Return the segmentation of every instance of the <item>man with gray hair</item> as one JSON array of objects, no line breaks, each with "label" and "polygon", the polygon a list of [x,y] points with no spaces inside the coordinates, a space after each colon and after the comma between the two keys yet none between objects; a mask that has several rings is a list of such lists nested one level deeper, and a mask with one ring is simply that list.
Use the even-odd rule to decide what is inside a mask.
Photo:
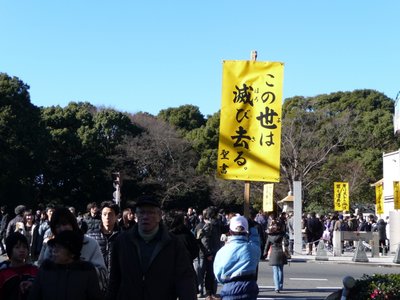
[{"label": "man with gray hair", "polygon": [[127,299],[150,300],[157,300],[161,299],[170,300],[196,300],[196,284],[195,275],[188,252],[183,243],[166,228],[161,221],[161,208],[159,200],[152,196],[141,196],[136,203],[136,213],[138,220],[134,227],[120,234],[114,244],[111,260],[109,287],[105,298],[109,300],[123,300]]}]

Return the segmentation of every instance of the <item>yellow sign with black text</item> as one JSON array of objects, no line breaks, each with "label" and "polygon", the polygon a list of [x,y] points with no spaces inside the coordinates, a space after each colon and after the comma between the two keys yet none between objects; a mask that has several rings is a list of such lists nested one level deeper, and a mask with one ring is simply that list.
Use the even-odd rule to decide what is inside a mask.
[{"label": "yellow sign with black text", "polygon": [[237,61],[223,61],[222,92],[217,170],[217,177],[224,179],[254,181],[279,182],[280,178],[280,158],[283,78],[284,64],[279,62]]},{"label": "yellow sign with black text", "polygon": [[400,183],[399,181],[395,181],[393,182],[394,200],[394,209],[400,209]]},{"label": "yellow sign with black text", "polygon": [[349,211],[350,206],[349,203],[349,183],[347,182],[334,182],[334,210],[337,211]]},{"label": "yellow sign with black text", "polygon": [[376,196],[376,214],[383,214],[384,212],[384,200],[383,189],[383,185],[381,184],[375,186]]}]

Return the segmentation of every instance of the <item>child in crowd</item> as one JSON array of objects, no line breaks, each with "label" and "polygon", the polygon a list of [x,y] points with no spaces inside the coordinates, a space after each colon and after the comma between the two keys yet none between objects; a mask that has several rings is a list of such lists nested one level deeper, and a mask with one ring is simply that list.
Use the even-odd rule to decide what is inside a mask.
[{"label": "child in crowd", "polygon": [[5,300],[22,300],[27,299],[29,290],[32,285],[32,282],[38,271],[37,267],[26,262],[29,255],[29,248],[27,238],[22,234],[18,232],[13,232],[6,239],[6,248],[8,259],[0,264],[0,299]]},{"label": "child in crowd", "polygon": [[44,261],[34,282],[31,292],[29,296],[29,300],[56,300],[60,299],[67,300],[102,300],[104,295],[101,292],[95,268],[90,262],[80,260],[81,250],[83,243],[83,235],[75,231],[67,230],[58,234],[55,238],[48,241],[48,246],[51,250],[51,258]]}]

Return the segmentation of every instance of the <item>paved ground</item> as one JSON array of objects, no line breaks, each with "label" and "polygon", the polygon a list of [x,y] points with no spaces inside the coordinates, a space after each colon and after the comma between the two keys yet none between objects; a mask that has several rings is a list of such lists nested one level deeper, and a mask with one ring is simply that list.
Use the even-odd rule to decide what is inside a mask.
[{"label": "paved ground", "polygon": [[[345,263],[381,265],[397,267],[400,267],[400,257],[397,258],[395,253],[389,253],[388,255],[371,257],[371,252],[364,252],[365,256],[361,253],[351,252],[346,252],[340,256],[334,256],[329,252],[326,253],[326,255],[306,255],[305,251],[298,254],[293,255],[292,260],[294,261],[298,260],[310,262],[315,262],[340,263]],[[367,261],[364,261],[366,257]],[[396,258],[396,262],[394,262],[395,258]]]}]

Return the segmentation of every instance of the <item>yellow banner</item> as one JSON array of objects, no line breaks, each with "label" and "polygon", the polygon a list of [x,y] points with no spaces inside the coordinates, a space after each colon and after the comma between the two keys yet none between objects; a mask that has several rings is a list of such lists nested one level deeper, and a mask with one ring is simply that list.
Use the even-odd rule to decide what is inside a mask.
[{"label": "yellow banner", "polygon": [[384,205],[383,185],[381,184],[375,186],[376,196],[376,214],[383,214],[384,212]]},{"label": "yellow banner", "polygon": [[350,206],[349,205],[349,186],[348,182],[334,182],[334,210],[337,211],[349,211]]},{"label": "yellow banner", "polygon": [[394,200],[394,209],[400,209],[400,183],[399,181],[395,181],[393,182]]},{"label": "yellow banner", "polygon": [[273,184],[271,183],[269,184],[264,184],[263,191],[263,211],[266,212],[272,212],[273,210]]},{"label": "yellow banner", "polygon": [[222,98],[217,169],[217,177],[224,179],[254,181],[280,182],[280,157],[283,77],[284,64],[279,62],[235,61],[223,61]]}]

